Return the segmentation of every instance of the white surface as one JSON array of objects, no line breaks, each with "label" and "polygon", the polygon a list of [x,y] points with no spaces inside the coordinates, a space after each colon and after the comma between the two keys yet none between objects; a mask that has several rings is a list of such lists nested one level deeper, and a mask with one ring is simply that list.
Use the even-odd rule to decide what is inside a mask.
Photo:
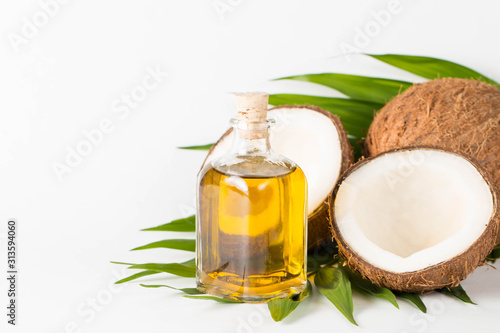
[{"label": "white surface", "polygon": [[490,188],[483,177],[469,161],[457,155],[441,151],[416,150],[393,152],[376,158],[361,166],[347,177],[339,188],[335,201],[335,218],[341,235],[352,250],[374,266],[397,273],[412,272],[436,265],[460,254],[467,249],[483,234],[493,215],[493,197]]},{"label": "white surface", "polygon": [[[172,290],[148,290],[132,284],[109,292],[116,275],[125,274],[123,267],[109,264],[110,260],[135,262],[187,260],[192,254],[163,250],[128,253],[128,249],[162,238],[160,234],[137,231],[193,213],[194,179],[205,153],[175,150],[176,146],[207,143],[219,138],[234,110],[233,98],[228,92],[253,90],[337,95],[324,87],[300,82],[273,82],[269,80],[286,75],[331,71],[420,80],[414,76],[361,56],[342,57],[339,45],[355,44],[356,30],[373,26],[373,13],[388,8],[389,1],[262,1],[183,1],[71,0],[15,54],[7,34],[21,32],[24,17],[30,19],[41,10],[37,0],[24,1],[3,1],[0,5],[0,160],[0,232],[5,236],[5,220],[14,217],[19,220],[20,262],[19,327],[7,327],[3,313],[0,317],[1,332],[71,332],[72,322],[82,332],[237,332],[242,322],[249,323],[252,332],[282,332],[326,329],[341,332],[458,332],[499,330],[497,318],[500,308],[500,271],[481,267],[462,284],[479,306],[471,306],[437,294],[423,297],[430,310],[427,316],[400,300],[401,311],[386,302],[355,296],[355,315],[360,327],[351,326],[328,301],[315,294],[282,323],[274,323],[263,306],[217,304],[185,299]],[[498,32],[500,27],[498,1],[401,1],[398,12],[366,41],[357,40],[362,52],[420,54],[452,59],[500,81]],[[53,161],[64,162],[68,145],[72,150],[85,139],[82,133],[99,127],[110,129],[105,119],[112,121],[113,130],[105,135],[101,143],[59,182],[52,168]],[[147,79],[151,90],[143,101],[129,112],[120,99],[143,83],[149,68],[169,73],[168,78],[158,77],[159,84]],[[213,4],[232,3],[221,19]],[[2,237],[0,271],[5,272],[5,238]],[[5,304],[6,280],[0,279],[0,304]],[[172,285],[184,286],[182,279],[165,278]],[[95,311],[86,303],[100,298]]]}]

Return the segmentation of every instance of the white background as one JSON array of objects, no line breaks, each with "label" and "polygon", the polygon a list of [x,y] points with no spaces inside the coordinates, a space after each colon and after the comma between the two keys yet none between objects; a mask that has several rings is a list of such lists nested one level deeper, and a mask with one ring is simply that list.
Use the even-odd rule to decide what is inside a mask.
[{"label": "white background", "polygon": [[[355,295],[354,302],[359,329],[348,323],[331,303],[316,293],[281,323],[273,323],[264,305],[229,305],[185,299],[176,291],[164,289],[145,289],[132,282],[116,289],[111,284],[129,271],[108,261],[145,262],[169,262],[189,259],[193,254],[164,249],[128,252],[130,248],[177,235],[139,232],[141,228],[154,226],[192,214],[196,174],[205,153],[177,150],[176,146],[211,143],[223,132],[234,111],[232,92],[253,90],[338,96],[324,87],[298,82],[273,82],[269,80],[288,75],[320,72],[342,72],[420,81],[416,77],[360,55],[344,56],[340,46],[349,44],[362,52],[416,54],[445,58],[468,66],[498,81],[500,77],[499,1],[401,0],[397,9],[378,30],[372,13],[388,9],[389,1],[205,0],[182,1],[152,0],[73,0],[59,6],[58,11],[44,23],[38,0],[6,1],[0,3],[0,171],[1,271],[6,272],[6,219],[17,218],[19,227],[19,290],[18,327],[6,325],[7,284],[2,272],[0,286],[0,331],[49,333],[76,332],[288,332],[292,331],[385,332],[499,331],[500,271],[484,267],[477,270],[462,285],[479,305],[469,305],[439,294],[422,297],[430,310],[426,316],[401,299],[399,311],[387,302]],[[58,178],[53,168],[54,163],[65,163],[68,147],[73,150],[85,138],[82,132],[96,129],[104,118],[111,120],[114,126],[80,163]],[[139,88],[149,67],[169,74],[128,114],[115,112],[122,95]],[[40,21],[38,31],[15,47],[11,40],[34,16]],[[181,287],[191,286],[187,280],[166,276],[160,281]],[[372,37],[360,44],[357,30],[372,29]]]}]

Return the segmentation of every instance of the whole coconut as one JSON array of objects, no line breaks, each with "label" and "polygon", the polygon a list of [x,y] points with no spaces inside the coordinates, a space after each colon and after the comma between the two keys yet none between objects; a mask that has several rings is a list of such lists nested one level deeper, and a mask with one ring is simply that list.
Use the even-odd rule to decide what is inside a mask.
[{"label": "whole coconut", "polygon": [[[500,190],[500,90],[493,85],[473,80],[453,78],[445,78],[431,81],[413,86],[387,103],[377,114],[369,129],[366,140],[365,149],[368,156],[372,156],[382,152],[402,147],[421,145],[432,145],[462,152],[471,156],[489,173],[498,194]],[[500,233],[496,239],[500,243]]]}]

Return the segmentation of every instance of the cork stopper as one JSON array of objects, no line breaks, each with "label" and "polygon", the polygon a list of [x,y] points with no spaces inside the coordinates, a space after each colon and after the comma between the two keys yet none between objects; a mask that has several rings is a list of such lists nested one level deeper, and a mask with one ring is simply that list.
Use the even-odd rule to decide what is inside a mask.
[{"label": "cork stopper", "polygon": [[253,140],[254,139],[262,139],[268,137],[267,127],[262,125],[266,124],[268,104],[269,94],[262,92],[248,92],[246,93],[242,93],[236,94],[236,103],[238,114],[237,119],[239,123],[239,134],[240,138]]},{"label": "cork stopper", "polygon": [[268,102],[269,98],[269,94],[262,92],[249,92],[243,93],[236,94],[236,103],[238,114],[238,120],[249,122],[262,122],[266,120],[267,116]]}]

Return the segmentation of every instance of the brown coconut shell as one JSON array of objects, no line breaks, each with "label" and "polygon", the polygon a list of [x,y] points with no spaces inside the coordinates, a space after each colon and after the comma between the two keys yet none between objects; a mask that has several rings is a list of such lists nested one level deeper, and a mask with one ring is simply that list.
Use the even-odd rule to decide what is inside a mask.
[{"label": "brown coconut shell", "polygon": [[[308,235],[307,244],[308,250],[311,250],[322,244],[326,244],[332,237],[330,229],[330,208],[329,204],[332,194],[330,194],[321,205],[308,215]],[[341,146],[342,158],[339,176],[353,164],[353,154],[351,146],[344,128],[339,118],[331,113],[315,106],[303,105],[281,105],[268,110],[271,115],[273,110],[286,109],[297,109],[300,113],[299,109],[305,109],[317,112],[329,118],[336,128],[339,135],[339,139]],[[202,168],[208,160],[210,155],[213,151],[218,143],[231,133],[233,129],[231,128],[212,146],[208,153],[207,157],[204,162]]]},{"label": "brown coconut shell", "polygon": [[[411,147],[396,149],[381,153],[375,156],[361,160],[350,168],[343,174],[334,190],[331,203],[332,211],[332,219],[331,228],[338,245],[340,255],[345,259],[345,263],[353,270],[376,285],[393,290],[410,293],[423,293],[438,289],[455,287],[479,266],[483,265],[487,256],[493,249],[496,243],[496,236],[500,228],[500,211],[498,207],[497,195],[489,175],[475,160],[468,155],[448,149],[428,146]],[[456,256],[438,264],[418,271],[403,273],[397,273],[376,267],[366,261],[347,244],[341,234],[335,220],[333,212],[336,195],[343,181],[359,168],[377,158],[384,155],[399,151],[404,151],[414,149],[427,149],[445,151],[459,156],[467,160],[476,168],[490,188],[493,200],[493,214],[484,232],[469,248]]]},{"label": "brown coconut shell", "polygon": [[[404,92],[391,100],[377,113],[368,131],[365,146],[365,152],[368,157],[396,148],[419,145],[429,145],[441,147],[465,153],[475,158],[478,162],[490,174],[498,196],[500,192],[500,90],[495,86],[482,82],[473,80],[453,78],[445,78],[414,85]],[[497,243],[500,243],[500,232],[497,237]]]}]

